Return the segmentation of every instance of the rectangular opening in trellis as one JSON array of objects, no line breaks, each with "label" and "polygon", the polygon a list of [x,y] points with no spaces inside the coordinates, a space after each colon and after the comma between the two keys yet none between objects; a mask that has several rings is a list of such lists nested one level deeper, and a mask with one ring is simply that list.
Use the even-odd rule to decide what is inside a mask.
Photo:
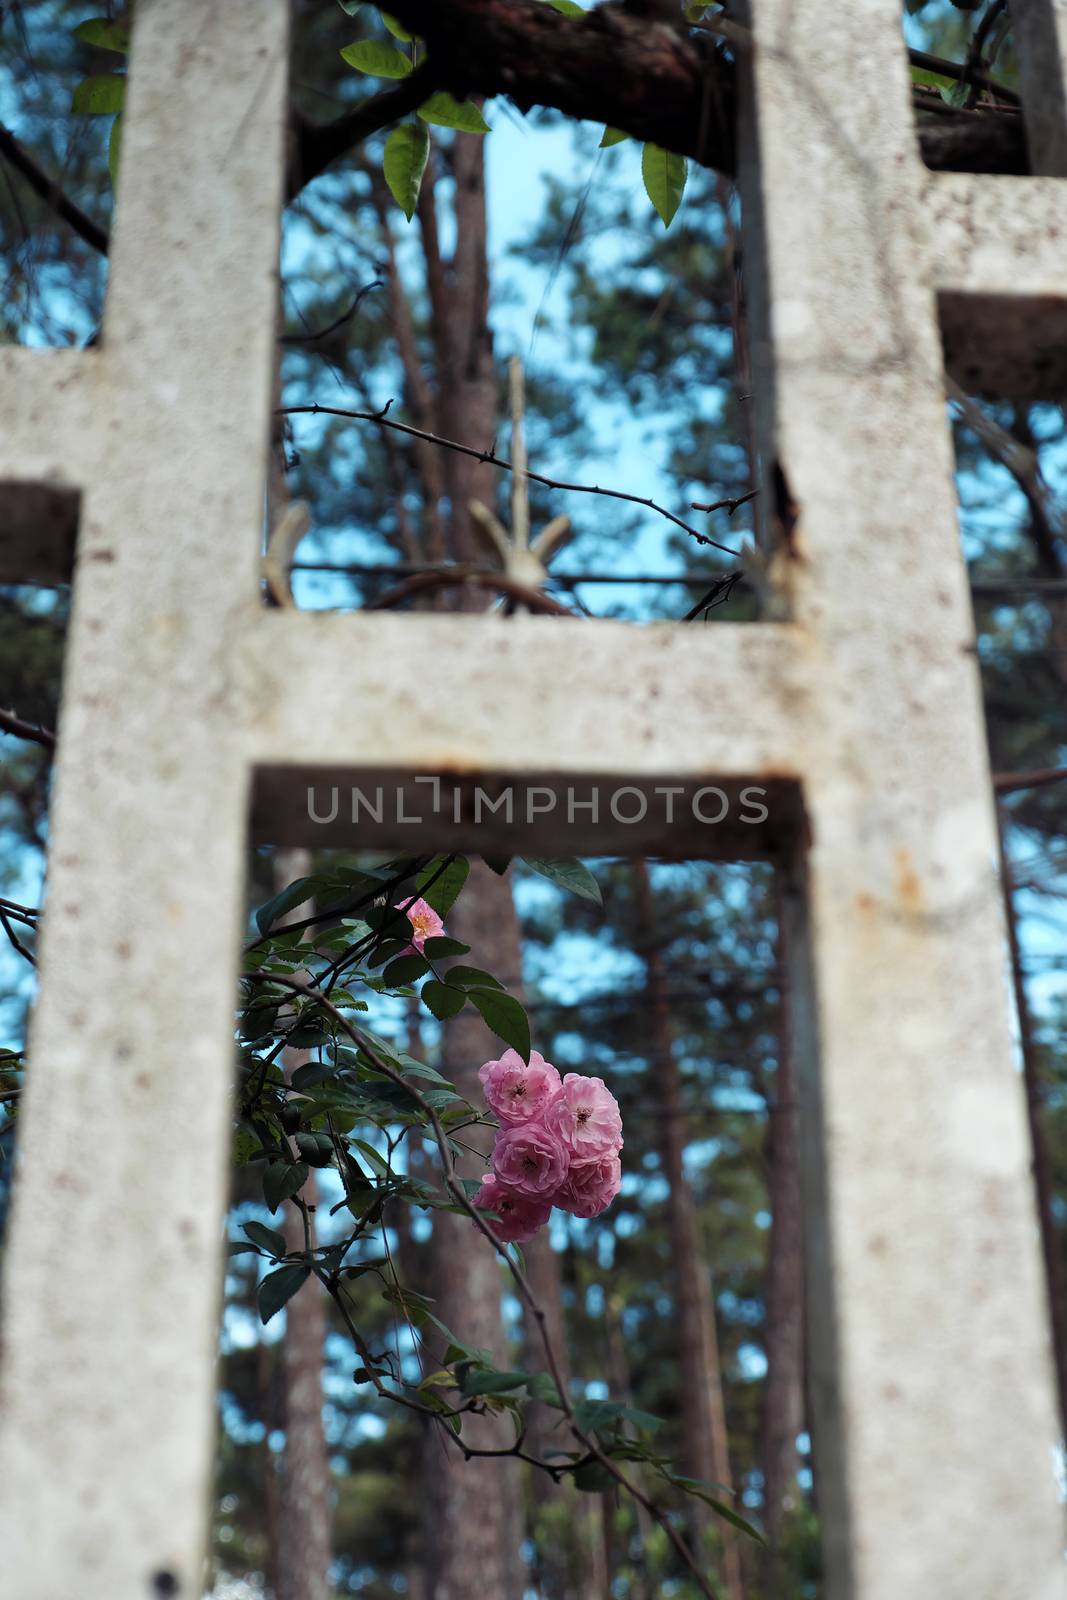
[{"label": "rectangular opening in trellis", "polygon": [[912,102],[919,150],[924,163],[933,169],[996,173],[1022,173],[1029,170],[1025,121],[1011,12],[1004,0],[990,0],[974,5],[959,5],[946,0],[904,0],[903,31],[908,52]]},{"label": "rectangular opening in trellis", "polygon": [[[714,172],[674,157],[676,192],[669,218],[653,203],[640,141],[591,126],[522,126],[499,106],[463,106],[462,132],[429,118],[417,202],[409,206],[390,184],[380,141],[337,163],[287,209],[282,256],[283,351],[280,419],[274,454],[289,497],[307,502],[311,523],[295,554],[290,586],[297,605],[309,609],[383,609],[403,613],[512,607],[641,621],[701,617],[748,619],[755,605],[737,556],[753,526],[755,478],[751,395],[738,273],[738,204]],[[370,7],[357,18],[297,7],[294,84],[298,107],[319,121],[325,104],[365,97],[383,58],[403,75],[412,45],[396,39]],[[516,427],[515,361],[522,376],[521,421]],[[529,493],[519,507],[511,495],[518,476]]]},{"label": "rectangular opening in trellis", "polygon": [[81,502],[75,492],[38,483],[0,482],[0,1240],[5,1229],[24,1072],[25,1029],[35,991],[38,924],[43,893],[50,787],[70,603],[70,582]]},{"label": "rectangular opening in trellis", "polygon": [[[713,1501],[784,1536],[782,1561],[805,1583],[819,1568],[799,1336],[800,1272],[795,1090],[782,1049],[782,975],[772,871],[765,865],[613,858],[546,860],[256,850],[241,1027],[237,1139],[220,1386],[221,1428],[212,1592],[283,1591],[294,1560],[308,1572],[327,1564],[338,1591],[420,1593],[431,1574],[487,1588],[555,1598],[581,1583],[598,1594],[687,1583],[685,1562],[656,1512],[630,1497],[576,1439],[552,1391],[561,1378],[580,1425],[698,1551],[705,1579],[735,1596],[766,1571],[760,1546],[677,1480],[699,1478]],[[453,1160],[463,1195],[480,1192],[482,1175],[502,1174],[491,1218],[511,1240],[553,1351],[545,1352],[535,1311],[442,1176]],[[594,1088],[588,1152],[560,1144],[570,1075]],[[511,1188],[529,1143],[542,1163],[528,1193]],[[468,1448],[506,1454],[473,1458],[440,1431],[457,1412]],[[526,1015],[532,1072],[507,1054]],[[777,1426],[760,1427],[772,1383]],[[332,1013],[308,993],[331,996]]]}]

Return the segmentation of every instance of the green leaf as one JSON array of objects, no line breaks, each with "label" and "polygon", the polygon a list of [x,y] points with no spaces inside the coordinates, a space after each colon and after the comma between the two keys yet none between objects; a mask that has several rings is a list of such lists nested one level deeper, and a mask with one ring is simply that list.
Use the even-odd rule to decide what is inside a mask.
[{"label": "green leaf", "polygon": [[347,64],[360,71],[369,75],[394,79],[406,77],[412,70],[410,59],[394,46],[380,40],[363,40],[343,48],[340,53]]},{"label": "green leaf", "polygon": [[118,172],[121,158],[121,151],[123,131],[123,120],[121,114],[115,118],[110,131],[108,153],[108,165],[110,178],[113,190],[117,187]]},{"label": "green leaf", "polygon": [[750,1522],[720,1498],[710,1493],[704,1481],[680,1475],[662,1468],[660,1475],[677,1487],[682,1488],[684,1492],[705,1502],[723,1519],[762,1545],[767,1544],[763,1534]]},{"label": "green leaf", "polygon": [[241,1019],[238,1030],[242,1038],[250,1041],[262,1038],[273,1033],[278,1010],[277,1003],[271,1004],[251,1006],[246,1009]]},{"label": "green leaf", "polygon": [[298,878],[258,909],[255,914],[255,924],[260,935],[265,935],[274,923],[287,912],[315,898],[320,889],[326,884],[321,876]]},{"label": "green leaf", "polygon": [[417,124],[405,124],[393,129],[385,146],[383,167],[385,179],[394,198],[410,223],[413,216],[429,154],[429,136],[425,128]]},{"label": "green leaf", "polygon": [[482,969],[466,965],[458,964],[449,969],[446,975],[446,981],[451,986],[465,989],[473,987],[500,989],[504,987],[493,975]]},{"label": "green leaf", "polygon": [[228,1248],[228,1253],[230,1257],[234,1257],[244,1254],[250,1253],[260,1255],[260,1252],[256,1245],[249,1243],[240,1242],[236,1243],[231,1243]]},{"label": "green leaf", "polygon": [[548,0],[549,4],[559,13],[567,16],[584,15],[584,8],[576,3],[576,0]]},{"label": "green leaf", "polygon": [[372,1168],[380,1176],[386,1179],[391,1179],[393,1175],[389,1164],[374,1147],[362,1140],[354,1139],[350,1142],[361,1152]]},{"label": "green leaf", "polygon": [[466,998],[463,991],[449,987],[436,980],[431,980],[422,989],[421,998],[434,1017],[440,1021],[448,1020],[458,1014],[464,1007]]},{"label": "green leaf", "polygon": [[574,1419],[578,1426],[587,1432],[607,1427],[620,1419],[627,1410],[626,1402],[605,1400],[587,1400],[580,1403],[574,1407]]},{"label": "green leaf", "polygon": [[115,74],[91,75],[76,86],[72,99],[72,112],[82,114],[117,114],[123,110],[126,84],[126,76]]},{"label": "green leaf", "polygon": [[683,156],[665,150],[651,143],[645,143],[642,158],[642,173],[646,191],[651,202],[664,223],[668,227],[678,209],[687,180],[688,164]]},{"label": "green leaf", "polygon": [[417,953],[401,955],[386,966],[382,975],[386,984],[392,987],[397,987],[408,984],[425,975],[430,969],[430,965],[425,956]]},{"label": "green leaf", "polygon": [[411,43],[414,37],[399,21],[383,10],[379,8],[379,12],[383,24],[392,35],[401,41]]},{"label": "green leaf", "polygon": [[260,1284],[257,1293],[257,1299],[261,1321],[265,1326],[299,1289],[310,1275],[310,1268],[304,1265],[289,1265],[267,1275]]},{"label": "green leaf", "polygon": [[252,1222],[242,1225],[242,1230],[254,1244],[266,1250],[272,1255],[281,1258],[287,1253],[287,1246],[284,1236],[278,1231],[256,1222]]},{"label": "green leaf", "polygon": [[424,946],[424,954],[431,959],[469,953],[471,947],[457,940],[442,936],[426,939]]},{"label": "green leaf", "polygon": [[468,998],[473,1003],[492,1032],[510,1046],[517,1050],[524,1062],[528,1062],[530,1054],[530,1030],[527,1015],[520,1003],[510,995],[500,990],[474,988],[468,991]]},{"label": "green leaf", "polygon": [[609,148],[629,139],[630,135],[617,129],[606,126],[599,147],[602,149]]},{"label": "green leaf", "polygon": [[573,1470],[572,1477],[575,1487],[582,1492],[593,1493],[601,1493],[617,1487],[617,1481],[601,1462],[595,1460],[586,1462]]},{"label": "green leaf", "polygon": [[441,871],[443,858],[437,858],[419,873],[416,879],[417,895],[422,898],[443,918],[448,914],[459,895],[469,875],[470,865],[466,857],[457,856]]},{"label": "green leaf", "polygon": [[971,90],[969,85],[961,81],[953,83],[951,87],[940,89],[941,98],[947,105],[955,109],[965,108],[970,97]]},{"label": "green leaf", "polygon": [[257,1135],[249,1128],[242,1126],[235,1131],[233,1150],[234,1163],[239,1167],[246,1165],[255,1152],[259,1150],[261,1142]]},{"label": "green leaf", "polygon": [[263,1187],[265,1202],[273,1214],[283,1202],[297,1193],[309,1177],[309,1167],[303,1162],[293,1163],[275,1160],[268,1164],[263,1176]]},{"label": "green leaf", "polygon": [[329,1132],[301,1131],[295,1134],[295,1141],[303,1161],[314,1167],[321,1168],[330,1164],[334,1156],[333,1142]]},{"label": "green leaf", "polygon": [[74,29],[74,37],[96,48],[123,54],[127,53],[129,47],[130,23],[121,19],[110,20],[106,17],[98,17],[83,22]]},{"label": "green leaf", "polygon": [[527,1391],[531,1398],[535,1399],[560,1409],[562,1404],[558,1390],[554,1381],[548,1373],[540,1372],[529,1376],[527,1383]]},{"label": "green leaf", "polygon": [[468,1369],[462,1375],[460,1386],[463,1393],[468,1396],[499,1394],[525,1386],[530,1375],[520,1371]]},{"label": "green leaf", "polygon": [[417,110],[417,114],[425,123],[477,134],[484,134],[491,131],[479,107],[470,101],[459,102],[449,93],[443,91],[433,95]]},{"label": "green leaf", "polygon": [[532,870],[566,891],[602,905],[602,897],[598,881],[580,860],[538,859],[525,857],[525,864]]},{"label": "green leaf", "polygon": [[341,7],[349,16],[353,16],[357,14],[361,8],[363,0],[337,0]]}]

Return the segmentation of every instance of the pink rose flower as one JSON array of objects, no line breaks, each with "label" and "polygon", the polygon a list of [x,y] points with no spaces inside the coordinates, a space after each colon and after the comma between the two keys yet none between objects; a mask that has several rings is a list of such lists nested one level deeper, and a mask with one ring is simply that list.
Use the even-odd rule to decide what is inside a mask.
[{"label": "pink rose flower", "polygon": [[506,1130],[499,1135],[492,1154],[492,1164],[495,1175],[503,1185],[523,1195],[549,1202],[566,1177],[568,1165],[568,1153],[558,1137],[539,1122],[529,1122]]},{"label": "pink rose flower", "polygon": [[604,1154],[615,1152],[623,1145],[621,1115],[617,1102],[601,1078],[568,1073],[564,1078],[560,1094],[547,1109],[544,1116],[545,1127],[555,1135],[570,1152],[572,1159],[581,1161]]},{"label": "pink rose flower", "polygon": [[618,1194],[621,1186],[621,1164],[618,1154],[612,1151],[585,1160],[572,1161],[565,1183],[555,1196],[555,1204],[581,1218],[593,1218],[604,1212]]},{"label": "pink rose flower", "polygon": [[473,1196],[473,1205],[478,1211],[487,1210],[496,1214],[496,1219],[486,1219],[489,1227],[501,1242],[527,1242],[548,1221],[551,1211],[551,1202],[530,1197],[507,1187],[490,1173],[482,1177],[480,1190]]},{"label": "pink rose flower", "polygon": [[443,932],[443,923],[441,918],[425,900],[418,898],[410,901],[398,908],[404,911],[413,929],[413,947],[419,954],[423,953],[427,939],[439,937]]},{"label": "pink rose flower", "polygon": [[488,1105],[501,1122],[508,1125],[519,1125],[541,1118],[545,1110],[561,1089],[561,1080],[556,1068],[535,1051],[531,1051],[529,1064],[524,1064],[516,1049],[507,1049],[500,1059],[487,1062],[478,1070]]}]

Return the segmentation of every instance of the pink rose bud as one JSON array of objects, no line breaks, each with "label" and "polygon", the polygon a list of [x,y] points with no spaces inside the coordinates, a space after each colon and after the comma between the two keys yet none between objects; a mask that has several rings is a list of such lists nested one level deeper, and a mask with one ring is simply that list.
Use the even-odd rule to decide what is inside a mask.
[{"label": "pink rose bud", "polygon": [[443,923],[441,918],[425,900],[418,898],[410,901],[398,908],[404,912],[412,926],[413,932],[412,945],[419,954],[423,953],[427,939],[439,937],[443,932]]},{"label": "pink rose bud", "polygon": [[586,1160],[575,1160],[571,1163],[566,1181],[555,1197],[555,1204],[581,1218],[593,1218],[604,1212],[618,1194],[621,1186],[621,1162],[616,1152],[609,1152]]},{"label": "pink rose bud", "polygon": [[569,1151],[573,1160],[584,1160],[604,1154],[617,1152],[623,1145],[621,1115],[617,1102],[601,1078],[568,1073],[564,1078],[560,1095],[548,1108],[544,1116],[545,1127],[557,1136]]},{"label": "pink rose bud", "polygon": [[486,1218],[487,1224],[501,1242],[527,1242],[548,1221],[551,1211],[551,1202],[535,1199],[506,1187],[492,1173],[482,1177],[480,1190],[473,1196],[474,1209],[495,1212],[495,1218]]},{"label": "pink rose bud", "polygon": [[507,1049],[500,1059],[487,1062],[478,1070],[488,1106],[504,1125],[518,1125],[540,1118],[548,1106],[561,1090],[561,1080],[556,1068],[535,1051],[531,1051],[529,1064],[524,1064],[516,1049]]},{"label": "pink rose bud", "polygon": [[493,1173],[506,1186],[526,1196],[549,1201],[566,1177],[569,1155],[557,1136],[539,1122],[530,1122],[506,1129],[499,1136],[492,1154]]}]

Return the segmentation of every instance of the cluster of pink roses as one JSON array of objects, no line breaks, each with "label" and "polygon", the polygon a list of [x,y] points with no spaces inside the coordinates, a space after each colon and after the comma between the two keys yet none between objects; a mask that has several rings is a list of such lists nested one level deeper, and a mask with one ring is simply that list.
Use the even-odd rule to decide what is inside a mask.
[{"label": "cluster of pink roses", "polygon": [[548,1221],[553,1204],[584,1219],[601,1215],[621,1189],[622,1122],[618,1104],[601,1078],[568,1073],[562,1080],[556,1068],[534,1050],[527,1065],[515,1049],[508,1049],[499,1060],[486,1062],[479,1071],[487,1102],[502,1124],[491,1157],[492,1166],[473,1201],[478,1209],[493,1212],[498,1220],[489,1223],[503,1242],[526,1242]]}]

